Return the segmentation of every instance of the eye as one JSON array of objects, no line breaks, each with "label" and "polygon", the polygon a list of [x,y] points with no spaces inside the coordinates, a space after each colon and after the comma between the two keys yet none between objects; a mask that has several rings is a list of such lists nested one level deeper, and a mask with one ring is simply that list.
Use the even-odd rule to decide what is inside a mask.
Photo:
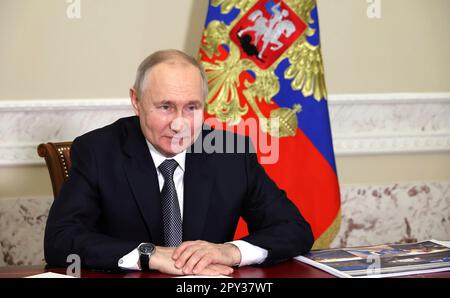
[{"label": "eye", "polygon": [[165,104],[167,103],[159,105],[159,109],[164,110],[162,111],[166,111],[170,110],[171,107],[170,104]]},{"label": "eye", "polygon": [[192,112],[199,109],[200,107],[200,105],[198,104],[190,104],[186,107],[187,111]]}]

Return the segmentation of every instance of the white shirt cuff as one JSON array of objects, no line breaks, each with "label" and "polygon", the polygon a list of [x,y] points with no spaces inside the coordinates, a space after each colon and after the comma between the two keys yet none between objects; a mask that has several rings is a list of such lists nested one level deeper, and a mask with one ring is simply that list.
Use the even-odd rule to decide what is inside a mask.
[{"label": "white shirt cuff", "polygon": [[241,261],[239,265],[239,267],[255,264],[260,264],[265,261],[266,257],[267,259],[268,252],[267,250],[257,246],[251,244],[245,241],[241,240],[235,240],[237,241],[227,242],[236,245],[237,246],[241,253]]},{"label": "white shirt cuff", "polygon": [[123,269],[136,270],[141,270],[139,266],[139,254],[137,248],[135,249],[126,255],[121,258],[118,262],[118,266]]}]

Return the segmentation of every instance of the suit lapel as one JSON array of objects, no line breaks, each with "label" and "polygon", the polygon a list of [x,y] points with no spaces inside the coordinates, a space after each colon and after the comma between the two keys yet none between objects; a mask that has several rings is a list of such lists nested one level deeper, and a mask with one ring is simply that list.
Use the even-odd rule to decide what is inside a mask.
[{"label": "suit lapel", "polygon": [[142,216],[150,233],[149,238],[157,245],[162,245],[163,243],[160,194],[156,169],[144,137],[140,129],[138,118],[131,126],[127,127],[127,134],[124,146],[124,151],[129,157],[124,164],[125,173]]},{"label": "suit lapel", "polygon": [[211,199],[212,181],[213,181],[212,172],[209,168],[208,157],[207,153],[187,153],[184,177],[184,201],[183,224],[183,241],[190,240],[196,240],[201,239]]}]

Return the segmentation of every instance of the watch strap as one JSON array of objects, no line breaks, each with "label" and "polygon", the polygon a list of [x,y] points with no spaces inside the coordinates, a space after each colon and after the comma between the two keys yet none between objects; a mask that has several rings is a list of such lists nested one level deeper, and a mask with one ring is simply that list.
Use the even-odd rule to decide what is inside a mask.
[{"label": "watch strap", "polygon": [[149,256],[145,254],[140,254],[139,260],[140,262],[140,266],[142,271],[150,271],[149,264]]}]

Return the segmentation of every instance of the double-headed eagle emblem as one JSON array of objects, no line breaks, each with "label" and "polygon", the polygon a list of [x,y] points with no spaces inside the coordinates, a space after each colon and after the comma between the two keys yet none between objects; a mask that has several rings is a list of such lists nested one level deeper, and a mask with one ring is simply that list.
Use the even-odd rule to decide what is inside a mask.
[{"label": "double-headed eagle emblem", "polygon": [[[204,67],[208,77],[209,87],[208,103],[205,112],[230,125],[237,125],[251,108],[259,119],[260,126],[263,131],[278,137],[295,136],[297,128],[297,115],[301,110],[301,103],[297,103],[291,108],[281,108],[271,109],[269,117],[263,114],[258,104],[262,103],[273,104],[272,98],[280,92],[280,80],[291,80],[291,88],[302,93],[303,97],[311,96],[318,101],[326,98],[326,91],[320,45],[312,45],[306,38],[315,35],[314,20],[311,14],[316,5],[316,0],[211,0],[211,5],[220,9],[221,14],[227,14],[236,8],[240,12],[229,25],[219,19],[210,21],[204,31],[200,55]],[[274,73],[280,63],[288,58],[289,65],[284,71],[282,79]],[[277,130],[273,129],[272,122],[277,119]],[[242,76],[245,71],[251,76]]]}]

